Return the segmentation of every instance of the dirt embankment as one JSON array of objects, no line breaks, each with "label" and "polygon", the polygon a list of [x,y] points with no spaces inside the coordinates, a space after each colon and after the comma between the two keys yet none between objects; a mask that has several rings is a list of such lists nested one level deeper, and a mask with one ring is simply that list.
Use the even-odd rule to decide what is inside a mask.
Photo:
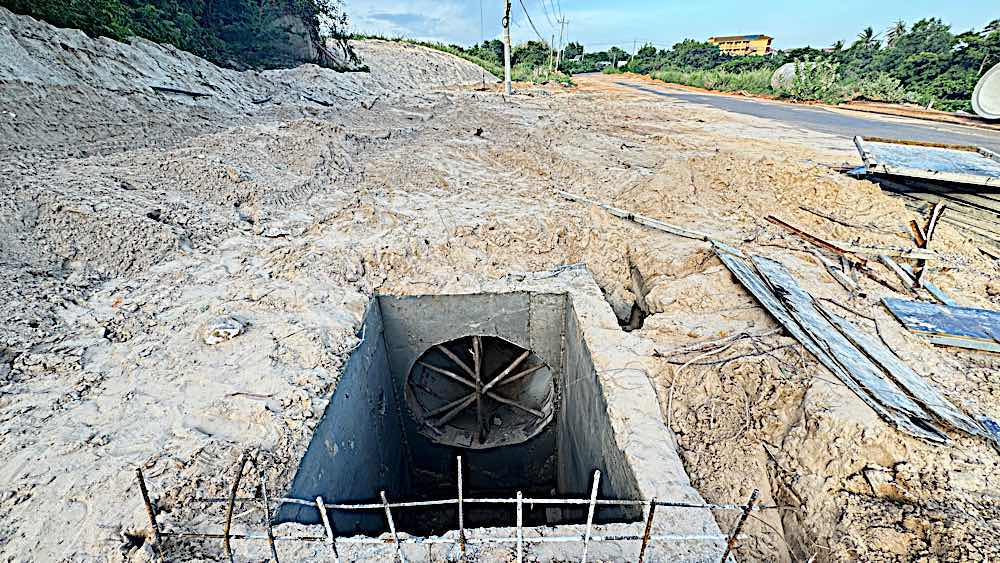
[{"label": "dirt embankment", "polygon": [[[16,560],[103,557],[140,561],[150,556],[143,513],[130,470],[144,466],[166,527],[216,531],[222,511],[190,506],[191,496],[224,496],[234,462],[245,447],[263,448],[269,482],[277,492],[286,487],[333,389],[367,301],[375,293],[471,292],[508,273],[586,261],[617,312],[625,317],[640,292],[653,312],[638,333],[660,350],[660,371],[651,375],[695,486],[711,501],[740,502],[756,487],[784,509],[752,518],[740,556],[752,560],[986,561],[997,558],[999,455],[985,443],[955,435],[953,444],[935,447],[903,436],[877,418],[774,323],[701,243],[677,239],[553,197],[553,189],[569,190],[730,240],[786,264],[809,291],[853,309],[852,319],[874,335],[876,329],[910,365],[968,411],[1000,418],[997,360],[987,354],[935,348],[899,329],[876,304],[890,289],[864,278],[867,297],[850,300],[801,244],[763,220],[770,212],[825,237],[857,242],[904,244],[911,212],[873,185],[839,176],[816,162],[842,163],[853,158],[850,141],[789,129],[774,123],[630,93],[597,78],[568,93],[533,89],[513,99],[450,85],[480,81],[482,71],[447,55],[379,42],[358,45],[373,73],[345,76],[310,67],[264,73],[231,73],[142,42],[130,47],[90,40],[1,12],[0,42],[14,40],[26,54],[11,59],[36,73],[3,74],[1,132],[9,142],[0,161],[0,226],[3,356],[0,365],[0,546]],[[996,266],[952,228],[942,224],[933,244],[944,257],[932,279],[964,304],[998,308]],[[692,356],[675,350],[743,331],[761,335],[682,368]],[[206,345],[203,330],[220,316],[239,319],[246,332],[220,344]],[[177,560],[219,557],[217,544],[171,544]],[[154,78],[191,91],[213,90],[210,98],[156,93],[146,88]],[[801,208],[821,209],[860,227],[831,223]],[[112,89],[92,75],[125,75]],[[237,521],[243,528],[259,525],[258,512]]]}]

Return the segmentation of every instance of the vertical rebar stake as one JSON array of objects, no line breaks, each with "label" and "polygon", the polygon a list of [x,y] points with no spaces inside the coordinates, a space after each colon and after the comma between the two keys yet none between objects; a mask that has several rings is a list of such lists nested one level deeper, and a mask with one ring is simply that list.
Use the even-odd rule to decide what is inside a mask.
[{"label": "vertical rebar stake", "polygon": [[267,537],[270,549],[275,563],[279,563],[279,560],[276,548],[273,531],[273,524],[271,520],[270,510],[265,477],[266,476],[255,458],[251,463],[258,475],[261,489],[262,504],[266,526]]},{"label": "vertical rebar stake", "polygon": [[407,563],[402,553],[401,546],[389,505],[384,491],[380,491],[380,494],[390,531],[394,541],[396,553],[398,560],[403,563]]},{"label": "vertical rebar stake", "polygon": [[316,498],[316,502],[327,536],[327,542],[334,556],[335,563],[340,563],[338,550],[332,528],[323,499],[320,495]]},{"label": "vertical rebar stake", "polygon": [[162,540],[159,527],[155,517],[155,512],[152,504],[149,495],[141,468],[136,467],[136,473],[140,490],[145,506],[145,510],[150,521],[151,529],[154,538],[156,551],[159,557],[161,562],[164,561],[164,557],[162,547]]},{"label": "vertical rebar stake", "polygon": [[237,472],[230,493],[225,515],[225,520],[223,532],[224,537],[223,542],[224,552],[231,563],[234,561],[233,555],[230,543],[230,534],[231,524],[236,497],[245,466],[249,458],[249,452],[245,450],[242,454],[238,464]]},{"label": "vertical rebar stake", "polygon": [[643,537],[638,559],[638,563],[643,563],[646,549],[649,541],[656,505],[656,500],[654,496],[650,501],[644,530]]},{"label": "vertical rebar stake", "polygon": [[591,537],[592,527],[600,479],[601,474],[599,470],[595,470],[594,474],[594,478],[588,511],[585,535],[584,540],[583,554],[581,559],[581,563],[586,563],[588,556],[589,542]]},{"label": "vertical rebar stake", "polygon": [[[461,561],[465,561],[466,551],[466,539],[464,527],[464,510],[463,487],[462,456],[457,456],[458,491],[458,499],[459,543],[461,557]],[[476,362],[478,368],[478,357]]]},{"label": "vertical rebar stake", "polygon": [[747,503],[743,508],[743,510],[727,542],[727,546],[721,561],[724,563],[728,560],[730,554],[734,549],[739,535],[751,511],[759,493],[759,489],[753,489]]},{"label": "vertical rebar stake", "polygon": [[517,528],[516,559],[517,563],[523,563],[523,496],[521,491],[517,491],[517,497],[516,510]]}]

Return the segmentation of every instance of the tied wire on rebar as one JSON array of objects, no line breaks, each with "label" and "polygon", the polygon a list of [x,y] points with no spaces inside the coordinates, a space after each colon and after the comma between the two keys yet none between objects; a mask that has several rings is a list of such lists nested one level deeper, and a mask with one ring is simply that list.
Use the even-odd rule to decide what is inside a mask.
[{"label": "tied wire on rebar", "polygon": [[[229,498],[194,498],[193,503],[226,503],[224,526],[221,533],[205,532],[163,531],[156,520],[156,512],[141,469],[136,469],[137,481],[150,523],[153,547],[161,562],[165,560],[163,538],[222,540],[227,559],[234,561],[231,540],[268,542],[274,563],[279,562],[276,546],[277,541],[323,542],[328,545],[335,562],[340,562],[338,545],[394,545],[395,560],[406,563],[402,545],[458,545],[464,562],[468,545],[515,544],[517,563],[523,562],[525,543],[582,543],[581,563],[587,563],[591,543],[616,542],[641,542],[637,561],[644,562],[649,544],[653,542],[723,541],[726,547],[721,562],[726,563],[735,549],[738,541],[744,538],[742,530],[751,512],[782,508],[755,504],[760,491],[755,488],[745,504],[672,502],[658,500],[598,499],[601,471],[594,471],[590,498],[525,498],[520,490],[514,498],[464,498],[461,455],[456,458],[459,478],[457,499],[389,503],[385,490],[379,493],[380,502],[346,504],[325,502],[322,496],[309,500],[283,497],[268,499],[264,474],[256,457],[246,451],[240,456]],[[657,507],[741,511],[740,517],[729,534],[652,534],[653,518]],[[558,505],[587,505],[584,533],[575,535],[526,537],[524,533],[523,504]],[[396,527],[392,509],[457,505],[459,526],[457,538],[406,535],[402,537]],[[516,508],[516,535],[512,537],[468,537],[464,526],[464,508],[465,504],[514,504]],[[282,504],[295,504],[313,507],[319,510],[325,534],[321,536],[274,536],[270,505],[272,501]],[[332,509],[338,510],[383,511],[390,537],[336,537],[327,512]],[[642,534],[594,535],[593,531],[596,508],[600,506],[630,506],[646,508],[646,516]],[[265,534],[233,533],[231,529],[235,502],[261,502],[265,518]],[[250,465],[259,478],[260,496],[238,497],[237,493],[246,465]]]}]

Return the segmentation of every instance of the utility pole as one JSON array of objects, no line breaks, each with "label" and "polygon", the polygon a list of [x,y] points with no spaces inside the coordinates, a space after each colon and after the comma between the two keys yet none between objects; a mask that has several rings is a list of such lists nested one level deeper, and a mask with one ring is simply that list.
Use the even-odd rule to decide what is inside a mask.
[{"label": "utility pole", "polygon": [[510,27],[510,22],[511,0],[505,0],[505,14],[502,21],[503,27],[504,59],[504,70],[505,92],[509,97],[512,93],[511,74],[511,50]]},{"label": "utility pole", "polygon": [[[552,41],[549,45],[549,74],[552,74],[552,60],[556,58],[556,35],[554,32],[552,35]],[[562,36],[558,39],[562,42]]]},{"label": "utility pole", "polygon": [[556,63],[555,68],[558,72],[561,62],[561,58],[563,47],[564,29],[568,22],[564,17],[562,20],[559,20],[560,26],[560,32],[559,45],[556,57]]}]

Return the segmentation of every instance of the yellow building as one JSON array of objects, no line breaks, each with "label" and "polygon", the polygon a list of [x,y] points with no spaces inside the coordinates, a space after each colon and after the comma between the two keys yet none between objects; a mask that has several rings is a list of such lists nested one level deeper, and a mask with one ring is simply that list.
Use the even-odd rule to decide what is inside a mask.
[{"label": "yellow building", "polygon": [[732,36],[709,37],[708,42],[719,46],[721,51],[726,54],[734,56],[755,55],[763,55],[769,52],[773,38],[765,35],[756,35]]}]

